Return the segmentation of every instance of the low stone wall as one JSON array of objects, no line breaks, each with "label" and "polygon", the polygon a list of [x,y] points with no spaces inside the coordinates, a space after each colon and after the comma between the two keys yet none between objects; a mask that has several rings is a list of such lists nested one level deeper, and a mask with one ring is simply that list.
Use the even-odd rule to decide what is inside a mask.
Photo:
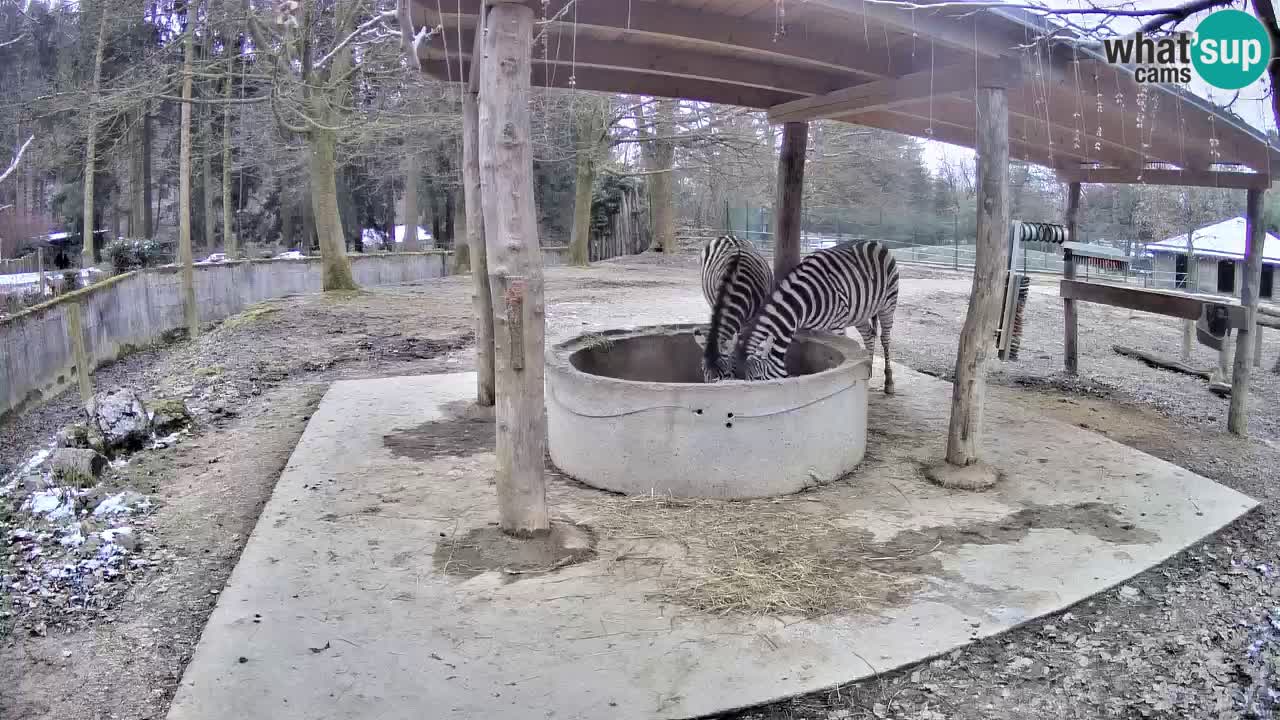
[{"label": "low stone wall", "polygon": [[[130,348],[148,346],[184,325],[179,272],[175,266],[123,274],[0,321],[0,416],[57,393],[75,382],[75,365],[68,333],[68,307],[80,305],[85,343],[92,369],[118,358]],[[321,274],[319,258],[289,260],[256,260],[195,267],[194,279],[201,322],[223,320],[258,302],[287,295],[321,292]],[[445,251],[350,256],[354,278],[361,287],[399,284],[447,276],[452,270],[452,254]],[[565,265],[567,248],[547,247],[543,253],[545,266]]]}]

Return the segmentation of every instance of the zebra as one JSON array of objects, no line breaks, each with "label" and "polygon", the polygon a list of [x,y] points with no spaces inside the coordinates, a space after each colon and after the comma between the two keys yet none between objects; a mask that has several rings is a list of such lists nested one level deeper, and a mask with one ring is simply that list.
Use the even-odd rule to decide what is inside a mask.
[{"label": "zebra", "polygon": [[703,373],[705,382],[710,383],[733,377],[732,353],[739,331],[764,303],[772,286],[773,276],[768,261],[747,241],[740,240],[730,233],[710,241],[704,246],[701,256],[701,280],[704,297],[712,310],[710,326],[705,334],[700,330],[694,332],[694,338],[703,351]]},{"label": "zebra", "polygon": [[877,241],[850,241],[810,253],[780,281],[748,330],[742,332],[735,350],[734,364],[748,381],[786,377],[786,354],[796,332],[803,329],[841,333],[851,325],[857,328],[874,361],[873,337],[878,333],[884,350],[885,395],[895,394],[890,361],[890,338],[899,290],[899,275],[895,259],[887,246]]}]

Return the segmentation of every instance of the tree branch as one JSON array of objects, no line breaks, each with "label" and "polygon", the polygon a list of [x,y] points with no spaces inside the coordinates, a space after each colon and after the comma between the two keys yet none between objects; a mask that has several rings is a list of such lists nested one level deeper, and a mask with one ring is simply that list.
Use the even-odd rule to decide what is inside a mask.
[{"label": "tree branch", "polygon": [[1162,10],[1161,14],[1142,25],[1140,32],[1147,33],[1160,28],[1170,23],[1178,23],[1199,12],[1212,8],[1231,4],[1233,0],[1191,0],[1172,9]]},{"label": "tree branch", "polygon": [[3,173],[0,173],[0,182],[6,180],[17,168],[20,163],[22,158],[28,147],[34,139],[34,135],[31,135],[19,149],[9,166]]}]

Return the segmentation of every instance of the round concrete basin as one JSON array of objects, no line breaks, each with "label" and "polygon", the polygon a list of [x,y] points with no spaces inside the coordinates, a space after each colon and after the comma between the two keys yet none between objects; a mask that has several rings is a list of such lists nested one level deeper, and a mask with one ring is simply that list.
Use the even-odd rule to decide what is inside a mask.
[{"label": "round concrete basin", "polygon": [[851,471],[864,457],[870,359],[859,343],[849,338],[817,334],[801,336],[788,352],[789,378],[771,381],[703,383],[699,349],[691,334],[698,324],[643,327],[583,335],[549,349],[546,370],[548,436],[551,459],[560,470],[589,486],[629,494],[658,494],[682,497],[748,498],[784,495],[836,480]]}]

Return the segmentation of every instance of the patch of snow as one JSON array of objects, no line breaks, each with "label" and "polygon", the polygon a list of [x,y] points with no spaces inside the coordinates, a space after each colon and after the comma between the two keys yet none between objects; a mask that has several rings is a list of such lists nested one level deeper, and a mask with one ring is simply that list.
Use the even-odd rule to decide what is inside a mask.
[{"label": "patch of snow", "polygon": [[69,525],[62,528],[63,536],[59,539],[59,543],[63,546],[68,547],[78,547],[84,543],[85,539],[78,525]]},{"label": "patch of snow", "polygon": [[93,512],[93,517],[100,517],[131,512],[135,509],[144,509],[150,506],[149,501],[137,493],[130,491],[123,491],[102,500]]},{"label": "patch of snow", "polygon": [[150,446],[150,449],[160,449],[165,448],[177,442],[178,439],[182,433],[182,431],[177,431],[163,437],[159,437],[154,439]]},{"label": "patch of snow", "polygon": [[75,513],[74,492],[65,488],[56,488],[51,490],[39,491],[33,494],[26,504],[28,510],[33,514],[44,515],[51,520],[59,520],[73,517]]},{"label": "patch of snow", "polygon": [[115,543],[120,535],[130,535],[134,532],[130,526],[121,526],[123,527],[114,528],[102,531],[99,534],[103,541],[107,543]]}]

